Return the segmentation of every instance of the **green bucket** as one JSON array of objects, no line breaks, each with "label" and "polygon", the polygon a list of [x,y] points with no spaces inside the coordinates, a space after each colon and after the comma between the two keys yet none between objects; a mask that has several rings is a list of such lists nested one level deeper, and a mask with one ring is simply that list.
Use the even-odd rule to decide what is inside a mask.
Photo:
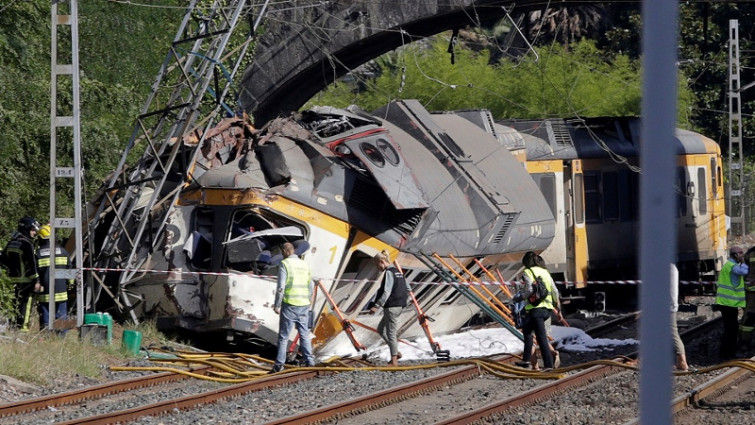
[{"label": "green bucket", "polygon": [[103,313],[99,312],[97,313],[90,313],[84,315],[84,325],[95,325],[93,324],[101,325],[107,327],[107,331],[105,343],[109,344],[112,342],[113,322],[112,316],[108,313]]},{"label": "green bucket", "polygon": [[128,330],[124,330],[122,337],[122,343],[121,350],[129,354],[134,355],[138,355],[141,347],[142,334],[138,331]]},{"label": "green bucket", "polygon": [[99,313],[102,314],[103,325],[107,326],[107,344],[111,344],[112,342],[113,328],[113,320],[112,316],[108,313]]},{"label": "green bucket", "polygon": [[97,324],[104,325],[104,323],[102,323],[102,318],[101,313],[90,313],[84,315],[84,324]]}]

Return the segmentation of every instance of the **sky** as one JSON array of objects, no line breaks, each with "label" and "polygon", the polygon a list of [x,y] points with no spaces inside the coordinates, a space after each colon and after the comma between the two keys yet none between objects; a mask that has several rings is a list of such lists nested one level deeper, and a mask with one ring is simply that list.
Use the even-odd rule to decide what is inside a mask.
[{"label": "sky", "polygon": [[[523,349],[523,343],[506,328],[488,328],[468,330],[449,335],[434,337],[435,341],[439,343],[442,350],[449,350],[451,359],[478,357],[507,353],[520,355]],[[556,347],[559,351],[575,352],[580,351],[589,351],[607,347],[634,344],[638,344],[639,340],[631,339],[622,340],[612,339],[593,339],[581,329],[570,327],[552,326],[551,331]],[[405,343],[399,342],[399,350],[402,354],[402,361],[409,360],[418,360],[435,359],[435,355],[432,351],[427,338],[423,337]],[[388,348],[383,342],[367,347],[366,352],[370,358],[385,361],[390,361]],[[340,353],[344,355],[355,353]]]}]

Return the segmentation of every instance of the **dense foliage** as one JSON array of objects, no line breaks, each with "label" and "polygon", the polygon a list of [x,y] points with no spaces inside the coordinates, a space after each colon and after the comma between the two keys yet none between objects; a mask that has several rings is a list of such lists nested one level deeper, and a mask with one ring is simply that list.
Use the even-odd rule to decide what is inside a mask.
[{"label": "dense foliage", "polygon": [[[79,2],[79,24],[82,158],[88,194],[98,187],[103,177],[113,170],[130,135],[135,119],[145,100],[183,14],[183,8],[140,7],[116,2]],[[51,16],[49,0],[30,0],[4,5],[0,17],[0,125],[4,133],[0,141],[0,223],[0,241],[3,245],[15,228],[19,218],[26,215],[37,217],[43,223],[49,218],[50,96],[50,82]],[[58,166],[72,166],[72,147],[70,130],[58,131]],[[58,77],[58,115],[70,114],[71,84],[70,77]],[[61,182],[57,187],[60,209],[56,212],[60,217],[73,216],[72,185]],[[62,40],[71,39],[64,26],[59,35],[59,64],[70,63]],[[179,5],[181,0],[169,0],[160,3]]]},{"label": "dense foliage", "polygon": [[[528,57],[502,60],[491,66],[488,51],[457,50],[453,64],[447,51],[448,39],[439,35],[431,45],[416,44],[408,46],[394,56],[375,79],[361,78],[363,90],[356,90],[351,81],[337,83],[311,100],[310,104],[328,105],[344,107],[352,102],[367,110],[376,109],[392,99],[403,98],[417,98],[430,110],[453,110],[485,107],[497,118],[528,118],[590,116],[640,116],[641,77],[639,61],[622,54],[606,55],[590,41],[577,42],[566,49],[559,45],[535,48]],[[692,96],[686,85],[680,84],[680,112],[690,109]],[[680,122],[687,124],[687,114],[680,114]]]}]

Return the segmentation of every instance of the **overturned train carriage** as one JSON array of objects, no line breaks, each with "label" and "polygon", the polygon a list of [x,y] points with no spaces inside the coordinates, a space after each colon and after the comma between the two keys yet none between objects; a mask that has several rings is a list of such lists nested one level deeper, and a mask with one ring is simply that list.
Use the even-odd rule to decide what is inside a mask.
[{"label": "overturned train carriage", "polygon": [[[345,110],[322,107],[274,120],[247,140],[234,125],[225,125],[235,136],[208,138],[191,172],[192,182],[183,189],[167,217],[165,231],[155,236],[159,247],[147,257],[141,268],[148,270],[120,284],[120,290],[139,300],[133,303],[134,313],[140,318],[155,318],[161,328],[178,328],[201,332],[224,332],[228,338],[258,338],[275,344],[279,317],[273,312],[275,281],[282,243],[293,241],[347,318],[365,326],[356,328],[355,337],[366,346],[380,339],[369,327],[375,328],[380,316],[368,315],[366,307],[377,291],[380,274],[370,258],[385,248],[402,266],[422,308],[434,321],[430,329],[438,334],[456,331],[480,310],[474,303],[443,281],[441,257],[460,271],[488,280],[480,264],[509,280],[519,271],[521,255],[528,250],[543,251],[554,237],[554,216],[524,166],[482,121],[493,123],[486,112],[430,114],[415,101],[394,102],[371,114],[352,108]],[[336,352],[353,349],[336,315],[323,296],[318,296],[314,312],[321,313],[315,329],[315,348],[321,352]],[[405,339],[423,335],[411,305],[401,317],[400,336]]]}]

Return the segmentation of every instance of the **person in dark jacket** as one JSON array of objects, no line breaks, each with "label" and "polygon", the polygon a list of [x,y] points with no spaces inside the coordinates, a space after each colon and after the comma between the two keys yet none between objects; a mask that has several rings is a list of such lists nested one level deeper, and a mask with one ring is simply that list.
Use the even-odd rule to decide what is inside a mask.
[{"label": "person in dark jacket", "polygon": [[[42,291],[35,296],[40,320],[40,329],[43,330],[49,327],[50,319],[49,305],[50,295],[50,265],[54,258],[56,269],[71,269],[71,264],[69,254],[65,249],[55,244],[55,249],[54,255],[51,255],[51,247],[53,245],[50,240],[51,229],[49,225],[45,225],[40,228],[39,235],[39,246],[36,254],[38,270],[40,277],[40,283],[42,287]],[[54,279],[55,319],[67,319],[67,303],[68,297],[67,288],[74,282],[62,278]],[[65,330],[56,330],[56,334],[65,335]]]},{"label": "person in dark jacket", "polygon": [[15,320],[15,326],[22,332],[28,332],[33,302],[33,293],[41,291],[35,257],[34,240],[40,228],[37,220],[31,217],[24,217],[19,222],[16,232],[3,250],[2,261],[10,281],[14,284]]},{"label": "person in dark jacket", "polygon": [[402,356],[398,350],[398,319],[404,307],[407,306],[410,288],[404,277],[403,273],[391,264],[389,256],[384,250],[374,257],[375,263],[380,271],[385,271],[384,277],[373,304],[370,309],[370,314],[375,314],[380,306],[383,308],[383,316],[377,328],[381,336],[389,346],[392,366],[398,366],[398,359]]}]

